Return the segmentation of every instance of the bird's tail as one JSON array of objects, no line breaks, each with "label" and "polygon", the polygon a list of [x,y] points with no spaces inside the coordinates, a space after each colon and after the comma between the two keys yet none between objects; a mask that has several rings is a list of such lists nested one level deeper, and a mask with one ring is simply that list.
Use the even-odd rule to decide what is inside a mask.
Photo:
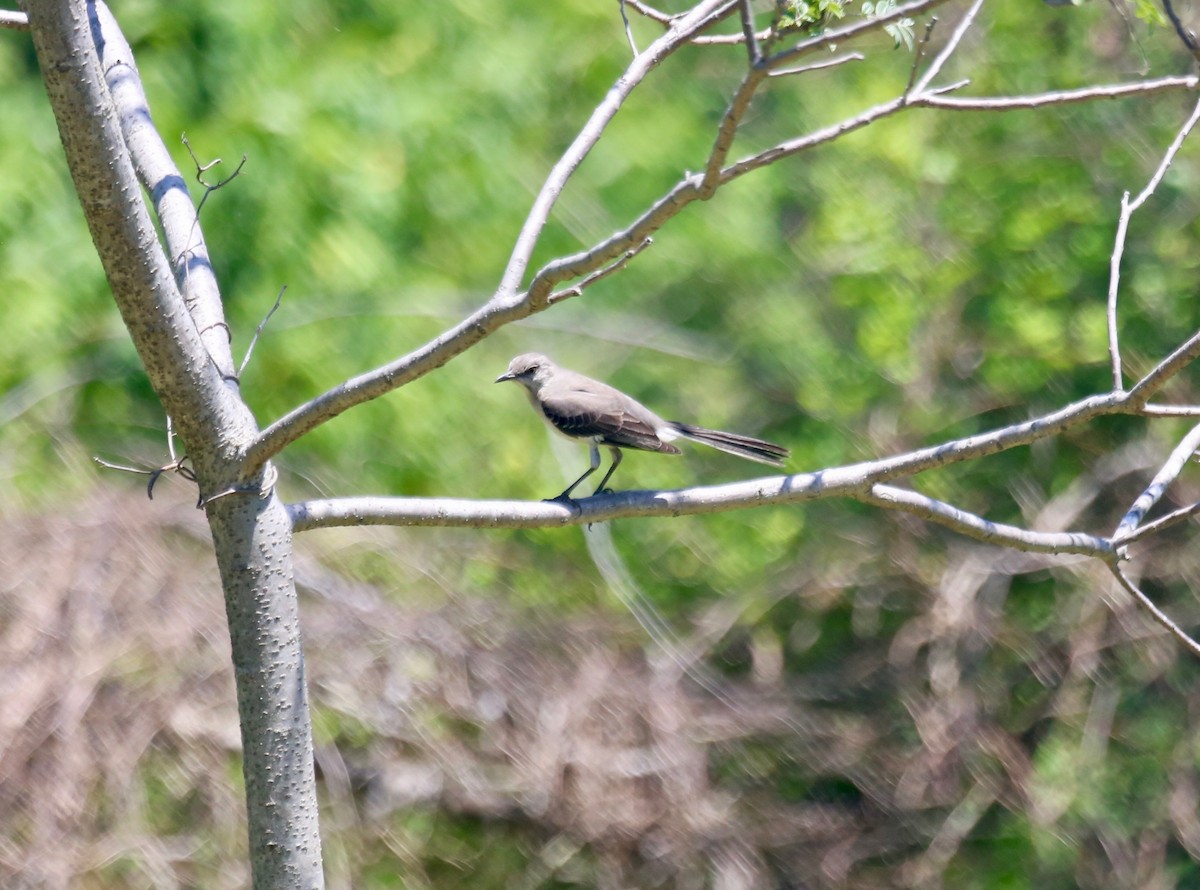
[{"label": "bird's tail", "polygon": [[782,466],[790,453],[789,449],[757,438],[726,432],[707,429],[677,422],[669,422],[670,427],[682,437],[704,444],[727,453],[774,466]]}]

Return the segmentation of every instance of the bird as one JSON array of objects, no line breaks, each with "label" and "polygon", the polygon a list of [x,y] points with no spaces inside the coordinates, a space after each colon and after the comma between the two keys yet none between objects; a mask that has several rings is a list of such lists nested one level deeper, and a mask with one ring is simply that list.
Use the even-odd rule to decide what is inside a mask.
[{"label": "bird", "polygon": [[571,492],[601,466],[600,445],[609,446],[613,462],[594,493],[601,494],[622,459],[622,448],[676,455],[683,453],[673,442],[680,439],[695,441],[736,456],[781,468],[790,454],[789,449],[757,438],[665,420],[634,399],[611,386],[560,366],[541,353],[526,353],[514,357],[495,383],[513,381],[522,385],[535,409],[555,431],[570,438],[589,442],[590,467],[552,501],[571,500]]}]

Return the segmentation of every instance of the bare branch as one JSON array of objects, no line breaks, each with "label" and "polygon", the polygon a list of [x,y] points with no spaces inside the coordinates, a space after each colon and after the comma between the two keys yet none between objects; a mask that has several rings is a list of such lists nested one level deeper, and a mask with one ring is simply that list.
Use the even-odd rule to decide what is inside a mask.
[{"label": "bare branch", "polygon": [[1130,390],[1129,394],[1131,403],[1135,408],[1139,408],[1158,392],[1173,377],[1200,356],[1200,331],[1198,331],[1151,370]]},{"label": "bare branch", "polygon": [[1175,11],[1172,0],[1162,0],[1164,9],[1176,32],[1187,49],[1196,59],[1200,61],[1200,47],[1197,43],[1195,35],[1185,26]]},{"label": "bare branch", "polygon": [[1056,554],[1078,554],[1109,560],[1116,558],[1116,549],[1111,542],[1104,538],[1080,532],[1038,532],[988,520],[949,504],[910,490],[888,485],[876,485],[855,494],[855,498],[863,502],[912,514],[943,526],[963,535],[988,544],[1006,546],[1023,551]]},{"label": "bare branch", "polygon": [[[130,158],[131,143],[113,110],[115,96],[110,93],[92,35],[103,35],[103,42],[116,41],[120,33],[109,30],[103,17],[94,22],[82,4],[38,3],[29,7],[32,38],[76,189],[115,299],[152,384],[168,413],[181,419],[182,435],[192,453],[203,453],[222,427],[215,417],[246,417],[243,407],[226,387],[218,368],[210,359],[213,348],[202,338],[191,307],[180,292],[140,194],[138,179]],[[115,70],[116,46],[106,47],[109,74],[125,77]],[[79,108],[95,109],[97,113],[77,114]],[[127,86],[124,82],[115,84],[120,92]],[[133,66],[122,66],[126,76]],[[133,140],[139,148],[145,140]]]},{"label": "bare branch", "polygon": [[639,52],[633,34],[629,18],[626,9],[626,0],[619,0],[619,5],[620,13],[628,43],[635,58]]},{"label": "bare branch", "polygon": [[1113,249],[1110,256],[1110,276],[1106,307],[1107,341],[1114,389],[1119,390],[1123,388],[1124,379],[1118,334],[1118,299],[1121,262],[1125,244],[1129,220],[1132,213],[1129,199],[1130,193],[1126,190],[1121,196],[1118,222]]},{"label": "bare branch", "polygon": [[1129,224],[1132,214],[1141,207],[1156,190],[1188,135],[1200,118],[1200,102],[1198,102],[1164,155],[1157,169],[1146,186],[1133,201],[1129,201],[1129,191],[1122,195],[1116,235],[1110,261],[1110,277],[1107,304],[1108,346],[1115,390],[1123,387],[1123,374],[1118,335],[1118,300],[1121,263]]},{"label": "bare branch", "polygon": [[1139,526],[1128,533],[1118,537],[1114,535],[1113,542],[1115,546],[1123,548],[1132,543],[1167,529],[1200,513],[1200,502],[1196,502],[1190,505],[1179,508],[1164,515],[1153,521]]},{"label": "bare branch", "polygon": [[934,78],[939,74],[946,63],[957,49],[963,38],[971,26],[982,5],[983,0],[975,0],[957,24],[950,38],[932,62],[924,74],[919,78],[913,91],[917,94],[922,94],[926,92]]},{"label": "bare branch", "polygon": [[640,14],[667,27],[671,25],[673,17],[669,14],[648,5],[640,0],[622,0],[622,2],[627,4]]},{"label": "bare branch", "polygon": [[298,530],[333,525],[382,524],[488,527],[534,527],[585,523],[634,516],[680,515],[776,504],[787,504],[834,496],[862,497],[879,482],[989,455],[1051,436],[1100,416],[1128,412],[1127,394],[1107,394],[1091,397],[1037,419],[896,456],[805,473],[673,491],[628,491],[563,502],[533,504],[519,501],[395,498],[350,498],[295,505],[291,508]]},{"label": "bare branch", "polygon": [[753,12],[751,8],[751,0],[739,0],[738,6],[743,35],[747,50],[749,66],[754,69],[762,63],[763,55],[754,27]]},{"label": "bare branch", "polygon": [[1157,503],[1167,488],[1179,475],[1200,446],[1200,424],[1197,424],[1178,444],[1144,492],[1138,497],[1122,519],[1113,535],[1113,540],[1120,540],[1138,527],[1148,511]]},{"label": "bare branch", "polygon": [[780,77],[798,75],[814,71],[835,67],[853,61],[862,61],[866,58],[861,53],[855,52],[807,65],[781,69],[772,70],[768,72],[768,77]]},{"label": "bare branch", "polygon": [[595,271],[573,286],[556,291],[548,297],[547,302],[551,305],[560,301],[581,295],[584,289],[597,282],[624,268],[630,260],[653,243],[653,239],[647,237],[639,244],[627,251],[615,261]]},{"label": "bare branch", "polygon": [[20,11],[0,10],[0,29],[23,30],[29,30],[29,23],[26,14]]},{"label": "bare branch", "polygon": [[219,289],[199,224],[197,213],[184,181],[154,125],[132,52],[106,4],[98,0],[94,6],[97,26],[103,38],[98,44],[101,65],[120,121],[121,129],[139,180],[150,197],[160,222],[176,281],[202,340],[215,366],[227,381],[235,378],[228,327],[225,323]]},{"label": "bare branch", "polygon": [[927,24],[923,36],[916,46],[907,84],[904,91],[905,95],[913,94],[917,76],[925,52],[938,21],[937,16],[932,16]]},{"label": "bare branch", "polygon": [[700,184],[700,198],[705,201],[712,196],[720,184],[721,169],[731,148],[739,125],[750,105],[754,94],[758,87],[768,75],[768,68],[752,65],[739,86],[718,127],[717,135],[707,161],[703,177]]},{"label": "bare branch", "polygon": [[1190,405],[1173,406],[1169,405],[1146,405],[1137,412],[1143,416],[1174,417],[1195,417],[1200,416],[1200,406]]},{"label": "bare branch", "polygon": [[[723,169],[713,179],[712,166],[725,156],[739,121],[753,93],[755,70],[744,80],[723,119],[705,174],[688,174],[627,227],[587,249],[549,262],[534,275],[525,294],[514,293],[514,270],[523,267],[562,185],[610,120],[635,82],[646,75],[655,62],[707,26],[736,10],[736,2],[706,4],[683,20],[673,20],[673,30],[636,58],[550,174],[518,239],[506,276],[491,301],[433,341],[384,366],[347,381],[288,413],[267,427],[244,455],[248,473],[309,430],[350,408],[395,389],[445,363],[502,326],[545,309],[551,302],[577,294],[574,288],[554,289],[561,282],[588,276],[636,250],[663,225],[692,202],[705,196],[703,185],[708,175],[711,189],[782,158],[823,144],[904,109],[921,105],[939,108],[943,93],[961,87],[965,82],[927,90],[916,96],[900,96],[849,119],[779,145]],[[771,62],[796,57],[802,48],[815,49],[834,36],[844,39],[871,31],[897,18],[934,7],[945,0],[922,0],[908,4],[885,17],[827,33],[820,40],[806,41],[786,53],[770,57]],[[1139,84],[1019,99],[1029,106],[1154,91],[1150,86]],[[1157,89],[1196,87],[1196,78],[1157,82]],[[1129,406],[1112,403],[1100,413],[1127,411]]]},{"label": "bare branch", "polygon": [[1109,567],[1119,584],[1145,609],[1150,613],[1151,617],[1161,625],[1195,655],[1200,655],[1200,644],[1189,635],[1164,612],[1126,576],[1119,564],[1110,563]]},{"label": "bare branch", "polygon": [[530,258],[551,211],[567,182],[601,136],[630,93],[641,83],[649,72],[701,30],[732,11],[737,0],[704,0],[684,16],[673,20],[668,31],[635,58],[599,104],[575,139],[552,169],[537,196],[514,245],[514,249],[498,287],[496,298],[504,302],[515,301]]},{"label": "bare branch", "polygon": [[1200,84],[1200,77],[1193,75],[1183,76],[1172,76],[1132,83],[1099,86],[1012,97],[958,97],[923,95],[917,104],[930,108],[965,111],[992,111],[1025,110],[1054,105],[1091,101],[1098,99],[1112,99],[1138,95],[1148,95],[1180,89],[1195,90]]}]

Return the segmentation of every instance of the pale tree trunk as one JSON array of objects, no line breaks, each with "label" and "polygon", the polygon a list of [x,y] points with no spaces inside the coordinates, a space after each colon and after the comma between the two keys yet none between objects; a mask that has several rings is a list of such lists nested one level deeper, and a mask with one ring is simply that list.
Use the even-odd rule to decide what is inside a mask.
[{"label": "pale tree trunk", "polygon": [[[28,0],[25,5],[34,44],[72,175],[96,247],[123,318],[154,387],[187,450],[202,497],[229,492],[208,502],[206,507],[226,598],[241,724],[253,882],[256,888],[321,888],[323,883],[310,724],[292,566],[291,520],[269,483],[274,471],[263,463],[254,478],[244,478],[242,452],[258,433],[254,419],[240,396],[219,297],[182,177],[172,167],[143,105],[132,56],[105,6],[79,0]],[[166,257],[142,198],[138,175],[157,206],[172,257]],[[188,239],[186,245],[171,244],[172,232]]]}]

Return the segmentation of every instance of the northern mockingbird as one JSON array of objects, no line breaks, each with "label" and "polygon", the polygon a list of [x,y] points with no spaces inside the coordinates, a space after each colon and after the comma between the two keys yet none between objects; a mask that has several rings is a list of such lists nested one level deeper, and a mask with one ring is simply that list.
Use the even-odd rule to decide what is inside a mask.
[{"label": "northern mockingbird", "polygon": [[756,438],[698,427],[663,419],[635,400],[610,386],[559,366],[544,355],[529,353],[515,357],[495,382],[516,381],[524,387],[533,406],[554,430],[570,438],[587,440],[590,448],[590,467],[554,500],[569,498],[573,490],[599,467],[601,460],[598,445],[609,445],[613,462],[594,493],[601,493],[622,459],[622,447],[675,455],[683,453],[671,442],[681,438],[695,441],[734,455],[774,466],[782,466],[789,453],[788,449]]}]

